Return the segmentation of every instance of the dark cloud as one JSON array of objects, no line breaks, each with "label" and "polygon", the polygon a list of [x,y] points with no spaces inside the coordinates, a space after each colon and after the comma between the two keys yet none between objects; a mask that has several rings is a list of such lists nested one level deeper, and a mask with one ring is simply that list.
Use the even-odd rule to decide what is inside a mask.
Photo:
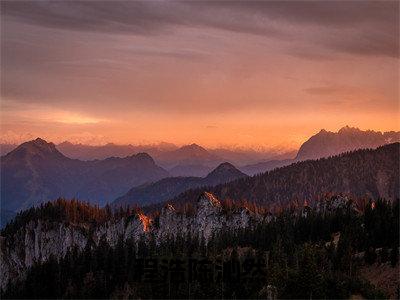
[{"label": "dark cloud", "polygon": [[[393,1],[189,1],[183,2],[169,1],[28,1],[1,1],[2,14],[14,16],[28,22],[50,27],[80,30],[111,31],[129,31],[141,33],[151,32],[167,25],[210,25],[232,30],[243,31],[254,30],[257,34],[263,26],[260,17],[284,20],[288,22],[316,24],[322,26],[336,26],[340,27],[363,23],[385,24],[391,26],[398,23],[399,11],[399,1]],[[234,15],[241,16],[240,20],[232,19]],[[253,21],[251,25],[247,24],[248,21]]]},{"label": "dark cloud", "polygon": [[106,1],[1,1],[2,14],[14,17],[23,22],[39,25],[52,28],[119,33],[129,33],[148,34],[160,30],[164,26],[170,24],[175,24],[179,21],[168,13],[160,6],[153,6],[151,2],[130,1],[128,2],[120,1],[116,2]]},{"label": "dark cloud", "polygon": [[387,31],[382,30],[378,30],[375,28],[366,28],[350,34],[344,34],[330,39],[327,38],[320,42],[330,49],[352,54],[359,55],[385,56],[392,57],[399,57],[399,36],[398,27],[393,26],[393,28],[388,28]]},{"label": "dark cloud", "polygon": [[117,33],[152,34],[160,34],[174,26],[182,25],[191,26],[210,26],[229,30],[259,33],[268,33],[270,29],[243,21],[243,16],[237,19],[232,17],[232,13],[237,14],[233,11],[224,13],[224,9],[200,9],[184,3],[163,1],[41,1],[1,1],[3,14],[16,18],[23,22],[54,28]]},{"label": "dark cloud", "polygon": [[[294,103],[295,93],[307,87],[311,76],[324,77],[324,81],[310,84],[357,84],[361,87],[376,84],[391,97],[394,75],[390,76],[392,60],[383,60],[379,58],[353,59],[362,56],[398,57],[398,2],[358,2],[252,1],[197,1],[174,2],[168,1],[1,1],[1,50],[2,72],[1,87],[2,97],[21,103],[41,103],[45,105],[99,114],[130,110],[145,111],[204,112],[239,111],[247,107],[273,110],[280,103]],[[331,87],[317,87],[306,91],[311,99],[310,94],[323,96],[342,95],[344,90],[342,86],[333,91]],[[339,77],[329,75],[332,61],[341,68]],[[298,83],[289,83],[287,79],[295,77]],[[355,57],[342,57],[341,53],[350,54]],[[344,69],[352,61],[352,69]],[[282,82],[274,77],[286,78]],[[364,67],[371,62],[371,68]]]},{"label": "dark cloud", "polygon": [[[399,1],[187,1],[183,2],[167,1],[29,1],[1,1],[2,15],[15,18],[19,21],[51,28],[109,33],[148,35],[157,35],[173,30],[175,26],[209,27],[238,32],[269,36],[273,38],[310,41],[327,48],[347,53],[366,55],[379,55],[397,57],[399,53]],[[309,26],[320,30],[324,34],[313,36],[285,30],[283,24],[290,24],[300,26]],[[345,30],[338,33],[333,30]]]},{"label": "dark cloud", "polygon": [[213,8],[223,8],[229,10],[236,10],[245,11],[254,15],[264,15],[271,19],[282,19],[288,22],[308,24],[316,24],[320,26],[333,26],[340,27],[353,26],[354,24],[369,23],[376,23],[374,24],[384,23],[393,25],[398,22],[399,12],[399,1],[352,1],[346,0],[344,1],[198,1],[189,2],[193,6],[200,6],[203,8],[215,7]]}]

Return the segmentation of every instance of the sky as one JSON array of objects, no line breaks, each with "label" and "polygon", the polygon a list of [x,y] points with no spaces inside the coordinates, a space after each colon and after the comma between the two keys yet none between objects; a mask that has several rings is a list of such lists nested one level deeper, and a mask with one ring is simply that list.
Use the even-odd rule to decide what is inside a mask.
[{"label": "sky", "polygon": [[54,142],[68,141],[95,144],[109,143],[134,144],[169,142],[181,145],[195,143],[210,147],[267,147],[296,148],[311,135],[323,128],[334,131],[346,125],[382,131],[400,130],[399,112],[399,2],[395,1],[242,1],[115,1],[1,1],[1,142],[18,142],[39,136]]}]

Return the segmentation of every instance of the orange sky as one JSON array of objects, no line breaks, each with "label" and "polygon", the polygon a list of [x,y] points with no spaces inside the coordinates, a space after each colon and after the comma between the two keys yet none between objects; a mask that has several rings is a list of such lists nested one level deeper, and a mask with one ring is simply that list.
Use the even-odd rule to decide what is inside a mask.
[{"label": "orange sky", "polygon": [[1,80],[1,142],[17,142],[39,136],[55,142],[66,140],[95,144],[108,142],[140,144],[164,141],[182,144],[195,142],[207,146],[281,147],[296,148],[302,141],[322,128],[335,131],[345,125],[377,130],[399,130],[399,2],[277,2],[251,2],[250,6],[242,2],[120,2],[116,5],[102,2],[38,2],[14,3],[2,1],[1,36],[2,75]]}]

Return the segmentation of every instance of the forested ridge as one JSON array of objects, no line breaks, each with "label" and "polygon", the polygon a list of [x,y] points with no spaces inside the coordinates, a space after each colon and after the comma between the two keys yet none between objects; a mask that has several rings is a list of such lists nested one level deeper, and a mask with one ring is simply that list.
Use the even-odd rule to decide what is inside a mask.
[{"label": "forested ridge", "polygon": [[[286,206],[290,201],[308,201],[319,200],[321,196],[327,193],[342,193],[354,197],[366,197],[377,198],[382,197],[393,200],[400,197],[399,169],[400,163],[400,143],[393,143],[373,150],[367,149],[344,153],[340,155],[316,160],[310,160],[299,162],[261,174],[240,179],[213,187],[206,188],[220,199],[245,200],[255,203]],[[186,191],[168,202],[176,206],[182,205],[182,203],[195,201],[204,188]]]},{"label": "forested ridge", "polygon": [[[37,263],[28,271],[25,279],[11,283],[2,291],[1,298],[99,298],[120,297],[143,298],[266,298],[269,292],[280,298],[346,298],[355,293],[367,298],[387,298],[388,294],[364,280],[359,267],[374,264],[388,264],[392,267],[398,267],[399,228],[399,201],[369,200],[361,212],[354,209],[351,199],[347,205],[328,212],[324,212],[309,208],[306,215],[292,210],[285,210],[270,221],[232,232],[227,228],[214,235],[207,244],[202,237],[189,235],[166,239],[157,245],[152,238],[146,239],[119,241],[114,248],[103,239],[98,245],[88,244],[82,252],[72,248],[59,262],[53,258],[43,263]],[[103,209],[92,208],[74,203],[69,207],[61,201],[54,207],[44,206],[31,213],[30,221],[38,218],[55,220],[51,211],[55,209],[67,212],[67,218],[76,222],[101,221]],[[29,215],[20,215],[18,221],[22,222]],[[57,217],[63,220],[66,216],[62,211]],[[8,234],[7,230],[2,232],[3,236]],[[340,237],[335,241],[335,235]]]},{"label": "forested ridge", "polygon": [[123,217],[128,217],[142,210],[138,207],[129,207],[113,209],[108,205],[102,208],[97,205],[93,205],[87,202],[77,200],[77,199],[68,200],[63,198],[60,198],[56,200],[44,203],[36,207],[32,207],[17,214],[1,231],[1,236],[7,238],[11,236],[30,222],[37,222],[40,220],[44,221],[49,224],[62,222],[65,223],[69,223],[78,225],[83,224],[93,228],[104,223],[117,220]]},{"label": "forested ridge", "polygon": [[[102,208],[78,201],[59,199],[22,212],[1,231],[1,247],[14,247],[13,236],[24,237],[24,226],[41,223],[42,231],[61,223],[70,224],[84,231],[88,242],[79,250],[76,246],[67,249],[66,254],[56,258],[52,256],[41,262],[35,260],[22,276],[9,281],[1,292],[1,298],[112,298],[119,297],[144,298],[264,298],[268,297],[313,299],[318,298],[349,298],[352,294],[368,298],[399,297],[398,292],[374,286],[363,277],[363,268],[380,265],[398,269],[399,231],[399,185],[398,180],[399,142],[371,150],[360,150],[325,159],[301,162],[263,174],[214,187],[188,191],[173,200],[173,213],[188,219],[196,215],[196,202],[200,193],[207,189],[221,199],[217,206],[220,214],[245,213],[259,221],[244,227],[231,228],[223,225],[207,240],[201,235],[191,232],[160,238],[155,236],[160,223],[160,210],[155,206],[146,217],[138,206],[113,209],[109,206]],[[118,242],[110,243],[108,234],[94,242],[90,233],[120,222],[136,219],[142,215],[155,231],[137,227],[143,232],[136,238],[116,235]]]}]

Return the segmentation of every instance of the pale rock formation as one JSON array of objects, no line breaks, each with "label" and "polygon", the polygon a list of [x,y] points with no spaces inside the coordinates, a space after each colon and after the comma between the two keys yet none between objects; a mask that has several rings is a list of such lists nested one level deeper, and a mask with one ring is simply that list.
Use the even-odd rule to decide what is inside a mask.
[{"label": "pale rock formation", "polygon": [[153,220],[141,213],[114,221],[109,221],[91,230],[88,224],[69,224],[62,222],[51,222],[43,220],[31,221],[25,227],[21,228],[11,237],[1,237],[0,262],[1,271],[0,288],[4,288],[9,280],[24,276],[25,270],[37,262],[44,262],[52,256],[58,259],[64,256],[68,250],[74,247],[81,251],[90,243],[98,245],[102,239],[114,247],[120,238],[124,240],[132,239],[137,241],[142,236],[154,236],[157,244],[168,237],[175,238],[178,234],[183,236],[189,233],[201,237],[208,242],[212,235],[223,229],[233,230],[247,227],[264,220],[263,216],[258,215],[245,208],[240,208],[230,212],[225,212],[219,201],[210,193],[203,193],[197,203],[197,209],[195,215],[187,215],[176,211],[172,205],[167,205],[160,213],[158,225],[154,224]]}]

